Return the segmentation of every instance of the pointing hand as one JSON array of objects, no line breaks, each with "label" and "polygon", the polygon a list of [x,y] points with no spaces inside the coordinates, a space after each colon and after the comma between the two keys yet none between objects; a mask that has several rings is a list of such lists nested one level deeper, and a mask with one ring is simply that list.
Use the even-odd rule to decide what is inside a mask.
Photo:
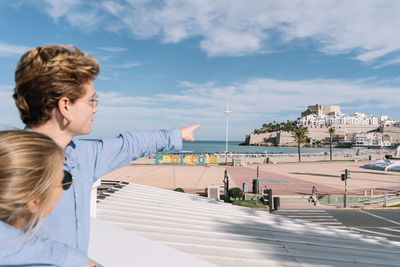
[{"label": "pointing hand", "polygon": [[182,134],[182,140],[185,141],[195,141],[194,136],[193,134],[196,129],[200,127],[200,124],[195,124],[197,125],[187,126],[180,129]]}]

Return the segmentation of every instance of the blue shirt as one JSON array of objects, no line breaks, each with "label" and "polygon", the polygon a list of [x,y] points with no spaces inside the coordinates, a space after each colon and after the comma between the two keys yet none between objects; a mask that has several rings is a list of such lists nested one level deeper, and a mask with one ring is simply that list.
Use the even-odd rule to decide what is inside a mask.
[{"label": "blue shirt", "polygon": [[21,242],[24,232],[13,227],[4,222],[0,221],[0,266],[63,266],[67,267],[74,266],[86,266],[88,260],[86,254],[75,248],[73,248],[61,243],[47,239],[40,238],[36,235],[24,242]]},{"label": "blue shirt", "polygon": [[64,192],[60,200],[50,215],[42,222],[37,236],[22,244],[10,246],[23,235],[23,232],[5,223],[0,221],[0,266],[28,266],[32,265],[65,266],[86,266],[88,245],[89,241],[90,205],[91,188],[94,181],[113,170],[129,164],[133,160],[143,156],[153,154],[158,151],[181,150],[182,146],[182,137],[179,129],[144,132],[126,132],[117,137],[93,141],[73,139],[65,150],[66,162],[63,169],[69,170],[74,177],[74,182],[70,189]]},{"label": "blue shirt", "polygon": [[89,241],[90,211],[90,201],[92,184],[98,179],[113,170],[127,165],[133,160],[162,151],[181,150],[182,146],[182,136],[180,130],[176,128],[169,130],[162,130],[146,132],[127,132],[122,134],[115,138],[104,139],[92,141],[73,138],[69,145],[65,149],[66,162],[64,168],[70,172],[74,178],[74,182],[71,188],[64,192],[60,200],[53,211],[43,222],[39,230],[38,235],[44,238],[48,238],[68,245],[77,248],[87,254]]}]

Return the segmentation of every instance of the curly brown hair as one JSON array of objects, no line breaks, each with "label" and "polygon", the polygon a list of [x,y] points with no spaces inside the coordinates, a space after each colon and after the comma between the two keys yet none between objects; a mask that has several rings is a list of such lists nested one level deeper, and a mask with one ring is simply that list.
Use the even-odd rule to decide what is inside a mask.
[{"label": "curly brown hair", "polygon": [[37,47],[24,53],[19,62],[15,74],[15,87],[13,97],[19,111],[21,119],[28,127],[33,127],[42,125],[51,119],[51,113],[57,106],[59,100],[63,97],[68,97],[72,104],[86,93],[85,85],[89,80],[94,80],[99,73],[100,69],[99,65],[96,59],[82,52],[74,46],[54,45],[49,46]]}]

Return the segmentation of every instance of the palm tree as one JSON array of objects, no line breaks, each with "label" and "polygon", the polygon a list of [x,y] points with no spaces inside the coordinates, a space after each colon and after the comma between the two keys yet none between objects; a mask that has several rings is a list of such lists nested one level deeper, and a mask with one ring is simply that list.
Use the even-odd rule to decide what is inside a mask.
[{"label": "palm tree", "polygon": [[293,128],[291,132],[293,136],[297,142],[298,146],[298,152],[299,162],[301,162],[301,154],[300,150],[301,144],[307,141],[308,135],[307,137],[308,131],[306,128],[296,127],[297,128]]},{"label": "palm tree", "polygon": [[332,162],[332,148],[333,136],[335,132],[335,128],[334,127],[330,127],[328,131],[329,131],[330,139],[330,159]]}]

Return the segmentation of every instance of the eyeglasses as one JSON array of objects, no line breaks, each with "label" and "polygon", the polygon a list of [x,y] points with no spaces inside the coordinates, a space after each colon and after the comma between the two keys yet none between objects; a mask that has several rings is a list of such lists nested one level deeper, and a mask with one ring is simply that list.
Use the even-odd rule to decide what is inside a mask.
[{"label": "eyeglasses", "polygon": [[99,98],[100,97],[96,94],[97,95],[94,95],[92,99],[86,100],[85,99],[79,100],[76,101],[86,102],[89,101],[91,104],[92,108],[94,108],[98,106]]},{"label": "eyeglasses", "polygon": [[94,95],[92,99],[88,100],[92,103],[92,108],[94,108],[98,106],[99,98],[100,97],[96,94],[97,95]]},{"label": "eyeglasses", "polygon": [[64,170],[64,176],[62,182],[62,184],[61,185],[63,190],[68,190],[71,186],[73,182],[73,177],[69,172]]}]

